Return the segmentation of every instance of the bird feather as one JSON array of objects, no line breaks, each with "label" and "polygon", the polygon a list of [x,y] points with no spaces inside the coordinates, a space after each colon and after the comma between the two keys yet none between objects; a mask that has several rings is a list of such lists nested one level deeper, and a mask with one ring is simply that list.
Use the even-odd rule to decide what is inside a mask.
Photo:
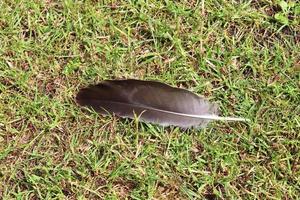
[{"label": "bird feather", "polygon": [[214,120],[243,121],[247,120],[243,118],[225,117],[218,116],[218,107],[215,103],[211,103],[206,99],[195,94],[187,90],[173,87],[164,83],[153,81],[147,81],[131,79],[126,80],[106,80],[96,85],[92,85],[82,89],[77,93],[76,100],[79,105],[90,107],[101,114],[105,115],[112,114],[125,118],[134,118],[137,116],[141,121],[159,124],[163,126],[178,126],[183,128],[198,127],[205,127],[209,121]]}]

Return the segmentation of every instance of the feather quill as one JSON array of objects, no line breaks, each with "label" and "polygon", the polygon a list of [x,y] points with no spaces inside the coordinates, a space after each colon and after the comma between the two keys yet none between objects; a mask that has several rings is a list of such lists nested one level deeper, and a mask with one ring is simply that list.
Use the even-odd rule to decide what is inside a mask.
[{"label": "feather quill", "polygon": [[159,124],[163,126],[178,126],[183,128],[198,127],[205,127],[209,121],[214,120],[243,121],[247,120],[243,118],[225,117],[218,116],[218,108],[215,103],[211,103],[207,100],[187,90],[173,87],[163,83],[155,81],[147,81],[130,79],[128,80],[106,80],[96,85],[92,85],[86,88],[81,89],[77,95],[76,100],[79,105],[90,107],[101,114],[106,115],[114,113],[118,116],[126,118],[135,118],[136,115],[141,121]]}]

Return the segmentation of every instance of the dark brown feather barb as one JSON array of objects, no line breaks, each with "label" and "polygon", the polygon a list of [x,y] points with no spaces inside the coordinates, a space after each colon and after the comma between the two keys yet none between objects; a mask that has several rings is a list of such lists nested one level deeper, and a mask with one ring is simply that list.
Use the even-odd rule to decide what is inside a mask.
[{"label": "dark brown feather barb", "polygon": [[128,80],[107,80],[102,82],[97,85],[93,85],[80,90],[76,97],[77,103],[82,106],[90,107],[102,114],[106,115],[114,113],[118,116],[132,119],[138,116],[141,121],[159,124],[165,126],[173,125],[185,128],[194,127],[205,127],[210,120],[247,121],[243,118],[221,117],[217,116],[217,108],[216,104],[208,102],[209,101],[185,89],[175,88],[163,83],[155,81],[147,81],[130,79]]}]

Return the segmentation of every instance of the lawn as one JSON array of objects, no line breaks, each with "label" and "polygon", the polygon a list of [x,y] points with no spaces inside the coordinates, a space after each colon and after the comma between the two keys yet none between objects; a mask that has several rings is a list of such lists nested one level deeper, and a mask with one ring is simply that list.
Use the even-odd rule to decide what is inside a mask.
[{"label": "lawn", "polygon": [[[300,31],[300,5],[296,0],[287,2],[264,0],[232,1],[187,1],[122,0],[118,1],[68,1],[1,0],[0,6],[0,199],[297,199],[300,195]],[[147,80],[158,80],[174,86],[188,89],[220,105],[221,116],[247,117],[251,122],[230,122],[214,121],[203,129],[182,130],[176,127],[162,127],[130,120],[101,116],[94,112],[79,107],[74,99],[79,89],[106,79],[119,79],[132,78]]]}]

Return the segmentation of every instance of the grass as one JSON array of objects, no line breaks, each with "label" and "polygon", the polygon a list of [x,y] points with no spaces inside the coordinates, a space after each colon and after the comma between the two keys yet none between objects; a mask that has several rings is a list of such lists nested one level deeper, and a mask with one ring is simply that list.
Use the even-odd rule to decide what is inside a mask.
[{"label": "grass", "polygon": [[[92,1],[4,1],[0,2],[0,193],[1,199],[235,199],[297,199],[300,195],[300,116],[300,75],[300,26],[299,3],[287,4],[265,0],[231,1],[114,1],[107,3]],[[74,102],[74,97],[79,89],[93,83],[112,78],[136,78],[150,80],[159,80],[175,86],[186,88],[217,102],[223,116],[237,116],[251,119],[249,124],[241,123],[212,122],[206,129],[183,131],[174,127],[166,128],[113,117],[103,117],[91,112],[82,111]]]}]

